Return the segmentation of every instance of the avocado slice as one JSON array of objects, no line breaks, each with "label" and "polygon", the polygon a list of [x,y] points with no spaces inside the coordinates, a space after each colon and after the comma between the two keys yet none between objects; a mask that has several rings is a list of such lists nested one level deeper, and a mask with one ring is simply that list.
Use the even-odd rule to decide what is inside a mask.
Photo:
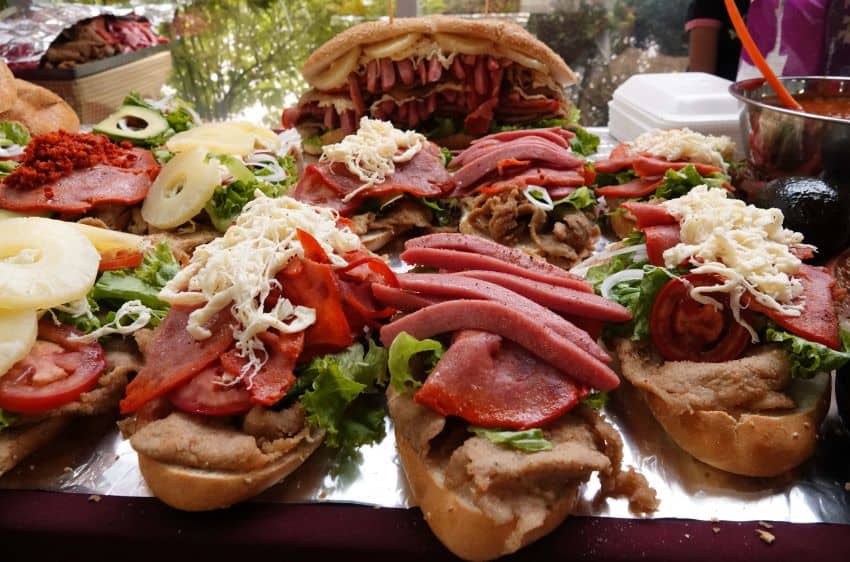
[{"label": "avocado slice", "polygon": [[122,141],[126,140],[138,144],[161,144],[159,143],[150,143],[151,139],[162,137],[169,131],[170,126],[166,119],[159,113],[150,109],[138,106],[132,106],[124,105],[94,127],[94,132],[105,134],[113,140]]}]

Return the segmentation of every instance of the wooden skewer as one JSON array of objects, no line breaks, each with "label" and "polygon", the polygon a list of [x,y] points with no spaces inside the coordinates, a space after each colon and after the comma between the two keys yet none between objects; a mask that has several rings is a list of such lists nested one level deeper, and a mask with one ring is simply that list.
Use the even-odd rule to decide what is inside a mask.
[{"label": "wooden skewer", "polygon": [[489,14],[490,8],[490,0],[485,0],[484,13],[485,15]]},{"label": "wooden skewer", "polygon": [[392,24],[394,19],[393,1],[391,0],[387,0],[387,12],[389,20],[389,23]]}]

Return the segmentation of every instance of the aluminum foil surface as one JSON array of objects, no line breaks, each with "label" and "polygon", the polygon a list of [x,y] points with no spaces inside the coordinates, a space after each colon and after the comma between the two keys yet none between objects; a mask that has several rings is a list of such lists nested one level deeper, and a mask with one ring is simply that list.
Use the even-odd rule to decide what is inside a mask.
[{"label": "aluminum foil surface", "polygon": [[124,16],[133,13],[147,18],[156,27],[160,22],[172,20],[175,4],[163,4],[143,6],[136,8],[123,8],[95,5],[51,2],[44,0],[35,0],[24,8],[11,8],[3,11],[0,18],[0,58],[4,58],[13,70],[34,69],[38,67],[40,59],[63,30],[82,20],[102,15]]},{"label": "aluminum foil surface", "polygon": [[[657,491],[661,504],[653,517],[735,521],[766,520],[806,523],[823,522],[850,524],[850,493],[845,491],[850,453],[850,436],[842,429],[833,402],[814,458],[792,473],[775,479],[740,477],[723,472],[695,460],[672,442],[632,390],[625,385],[613,393],[604,411],[608,419],[622,433],[624,444],[624,465],[636,467]],[[65,437],[22,463],[0,480],[0,488],[23,488],[87,494],[126,496],[151,496],[139,472],[135,451],[120,435],[112,419],[81,419],[65,433]],[[409,507],[413,505],[396,452],[391,422],[387,418],[385,439],[378,444],[362,448],[359,457],[344,463],[337,462],[331,450],[321,449],[285,481],[269,490],[255,500],[263,502],[346,502],[385,507]],[[595,500],[600,484],[593,478],[585,487],[578,515],[632,518],[625,499]],[[606,154],[614,145],[602,128],[593,132],[604,135],[600,152]],[[393,268],[402,269],[402,264],[395,258]]]}]

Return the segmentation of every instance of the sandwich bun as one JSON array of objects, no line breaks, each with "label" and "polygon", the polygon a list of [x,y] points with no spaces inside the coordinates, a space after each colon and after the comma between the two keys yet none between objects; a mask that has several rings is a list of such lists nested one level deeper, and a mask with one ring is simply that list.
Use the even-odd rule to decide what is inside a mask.
[{"label": "sandwich bun", "polygon": [[33,424],[19,427],[9,427],[0,432],[0,475],[10,470],[26,457],[45,446],[59,435],[71,421],[71,416],[58,416],[43,420]]},{"label": "sandwich bun", "polygon": [[156,497],[174,508],[186,511],[205,511],[224,508],[252,498],[279,482],[303,464],[306,460],[323,443],[324,431],[315,431],[311,437],[303,440],[296,446],[278,459],[260,468],[241,472],[198,469],[159,461],[141,453],[138,454],[139,467],[148,486]]},{"label": "sandwich bun", "polygon": [[0,113],[7,111],[13,106],[17,98],[17,90],[15,84],[15,80],[14,76],[2,59],[0,59]]},{"label": "sandwich bun", "polygon": [[[74,111],[62,98],[43,87],[18,79],[14,79],[14,84],[16,91],[16,98],[13,104],[4,111],[0,112],[0,121],[5,120],[17,121],[24,125],[32,135],[40,135],[59,130],[74,132],[79,131],[80,123],[78,116]],[[0,83],[4,80],[0,76]]]},{"label": "sandwich bun", "polygon": [[[576,83],[577,79],[574,73],[558,54],[519,25],[508,21],[491,19],[474,20],[441,15],[408,18],[396,18],[390,23],[383,21],[372,21],[356,25],[340,33],[318,48],[307,60],[302,69],[302,74],[311,86],[321,89],[344,86],[348,72],[333,72],[341,61],[350,63],[351,51],[356,50],[360,53],[364,48],[370,51],[370,46],[405,35],[412,34],[434,36],[440,33],[440,43],[449,40],[453,34],[458,38],[456,45],[479,43],[483,41],[492,42],[494,49],[493,54],[506,57],[550,75],[559,86],[566,87]],[[338,75],[332,84],[323,79],[329,71]],[[460,50],[462,54],[480,54],[480,48],[475,46],[467,53]],[[350,70],[351,64],[346,64],[345,69]],[[398,44],[404,47],[405,40]]]},{"label": "sandwich bun", "polygon": [[712,410],[677,413],[664,401],[651,393],[641,391],[653,415],[675,442],[684,450],[702,462],[732,473],[756,477],[774,477],[793,469],[807,460],[813,453],[816,445],[818,430],[828,410],[831,393],[831,374],[820,373],[809,380],[794,379],[786,393],[798,404],[796,409],[783,414],[744,413],[734,416],[726,411]]},{"label": "sandwich bun", "polygon": [[580,481],[573,483],[563,495],[550,505],[544,522],[525,533],[516,543],[517,519],[500,525],[468,500],[446,487],[444,473],[440,461],[435,462],[419,455],[397,427],[395,433],[398,454],[413,496],[421,510],[428,525],[441,542],[454,554],[466,560],[477,561],[491,560],[514,552],[549,533],[562,523],[574,509],[578,500]]}]

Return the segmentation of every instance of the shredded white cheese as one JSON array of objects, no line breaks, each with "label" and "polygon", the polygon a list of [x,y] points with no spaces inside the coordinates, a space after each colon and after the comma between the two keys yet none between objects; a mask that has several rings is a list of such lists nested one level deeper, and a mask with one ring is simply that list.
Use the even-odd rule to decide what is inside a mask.
[{"label": "shredded white cheese", "polygon": [[346,195],[342,201],[348,201],[360,192],[384,181],[395,172],[395,164],[409,161],[421,150],[425,147],[427,141],[423,135],[411,130],[403,131],[396,128],[389,122],[364,117],[360,119],[360,129],[354,134],[346,136],[341,142],[324,146],[321,161],[343,163],[351,173],[364,182],[362,186]]},{"label": "shredded white cheese", "polygon": [[726,170],[728,166],[725,161],[731,158],[734,152],[735,145],[728,136],[719,136],[704,135],[686,128],[681,129],[657,130],[647,131],[632,142],[633,149],[639,153],[647,153],[673,161],[683,160],[715,166]]},{"label": "shredded white cheese", "polygon": [[791,247],[805,247],[802,234],[782,228],[783,216],[779,209],[761,209],[735,199],[728,198],[725,190],[698,186],[681,198],[665,201],[662,205],[679,220],[681,242],[663,253],[666,267],[676,267],[685,262],[693,266],[692,273],[714,274],[725,280],[718,286],[692,288],[690,296],[699,302],[722,307],[718,302],[706,295],[721,292],[729,294],[732,311],[736,320],[750,331],[753,341],[757,341],[756,332],[741,318],[741,299],[746,291],[762,305],[787,315],[800,315],[803,305],[802,301],[803,285],[796,276],[802,263],[791,251]]},{"label": "shredded white cheese", "polygon": [[[149,324],[153,316],[151,309],[143,304],[138,300],[132,300],[122,304],[120,308],[116,311],[114,319],[110,322],[95,330],[85,335],[68,337],[70,340],[91,343],[106,335],[115,334],[128,335],[133,333]],[[87,303],[86,308],[90,315],[90,310]],[[127,318],[132,321],[125,324]],[[73,316],[80,316],[80,314],[76,314]]]},{"label": "shredded white cheese", "polygon": [[273,328],[283,333],[296,333],[304,330],[316,321],[315,309],[294,305],[287,298],[281,298],[271,310],[265,311],[263,305],[272,290],[281,286],[274,276],[294,257],[305,255],[296,235],[296,228],[309,232],[327,253],[334,267],[343,267],[347,262],[339,255],[361,247],[358,237],[349,230],[337,228],[338,213],[330,209],[310,207],[289,197],[269,198],[257,190],[254,200],[248,203],[235,223],[222,236],[196,249],[187,267],[180,271],[159,294],[160,298],[174,305],[202,305],[190,315],[187,331],[197,340],[208,338],[212,334],[203,325],[217,313],[229,306],[235,321],[233,333],[240,356],[248,360],[240,376],[247,376],[249,389],[254,375],[266,361],[267,355],[257,335]]}]

